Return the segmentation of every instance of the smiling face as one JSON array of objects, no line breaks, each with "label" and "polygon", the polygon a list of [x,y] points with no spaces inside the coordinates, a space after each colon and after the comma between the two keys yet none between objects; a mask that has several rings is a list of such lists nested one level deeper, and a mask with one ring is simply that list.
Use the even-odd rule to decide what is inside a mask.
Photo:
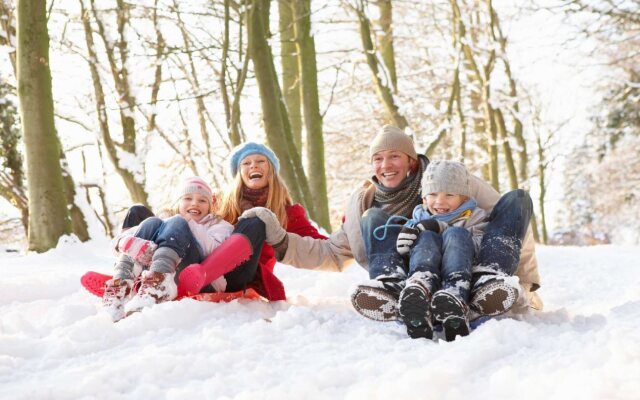
[{"label": "smiling face", "polygon": [[423,197],[423,206],[427,208],[431,214],[435,215],[448,213],[456,209],[467,200],[466,196],[443,192],[436,192],[430,193]]},{"label": "smiling face", "polygon": [[182,196],[179,201],[179,212],[182,217],[188,220],[191,219],[197,222],[206,216],[210,211],[209,199],[204,195],[197,193],[189,193]]},{"label": "smiling face", "polygon": [[267,158],[260,154],[252,154],[241,160],[240,167],[240,172],[242,180],[245,186],[251,189],[262,189],[268,186],[268,176],[271,166]]},{"label": "smiling face", "polygon": [[411,158],[405,153],[395,150],[385,150],[375,153],[372,157],[372,163],[373,171],[379,183],[388,188],[395,188],[407,177],[411,167]]}]

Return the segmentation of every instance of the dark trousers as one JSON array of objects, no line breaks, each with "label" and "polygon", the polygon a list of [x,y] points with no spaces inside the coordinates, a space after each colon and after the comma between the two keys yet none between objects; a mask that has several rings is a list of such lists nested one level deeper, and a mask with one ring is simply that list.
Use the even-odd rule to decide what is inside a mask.
[{"label": "dark trousers", "polygon": [[241,234],[250,242],[253,252],[249,260],[240,265],[225,275],[227,282],[227,292],[236,291],[245,289],[247,285],[255,280],[256,276],[259,272],[258,269],[262,248],[264,244],[266,232],[265,225],[258,217],[239,220],[234,229],[233,234]]},{"label": "dark trousers", "polygon": [[509,275],[513,275],[518,267],[522,245],[533,211],[532,201],[528,193],[521,189],[517,189],[502,196],[490,214],[477,259],[477,264],[497,269]]}]

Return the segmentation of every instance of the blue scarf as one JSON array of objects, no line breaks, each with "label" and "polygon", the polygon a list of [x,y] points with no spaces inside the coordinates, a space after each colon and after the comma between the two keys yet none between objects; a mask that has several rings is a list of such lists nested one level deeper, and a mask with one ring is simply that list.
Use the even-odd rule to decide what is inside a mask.
[{"label": "blue scarf", "polygon": [[411,221],[406,225],[412,226],[421,221],[427,219],[432,219],[445,222],[451,224],[458,220],[468,218],[472,215],[473,211],[477,206],[477,201],[473,198],[472,197],[456,209],[445,214],[440,214],[432,215],[427,209],[423,208],[423,205],[419,205],[414,208]]}]

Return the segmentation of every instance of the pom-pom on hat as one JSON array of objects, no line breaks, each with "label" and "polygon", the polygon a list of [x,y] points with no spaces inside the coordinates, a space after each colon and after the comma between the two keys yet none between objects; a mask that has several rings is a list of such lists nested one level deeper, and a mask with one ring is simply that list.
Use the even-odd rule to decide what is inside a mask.
[{"label": "pom-pom on hat", "polygon": [[421,184],[423,197],[430,193],[442,192],[472,197],[470,191],[470,176],[465,166],[459,162],[444,160],[430,162],[427,167],[423,175]]},{"label": "pom-pom on hat", "polygon": [[241,161],[246,157],[253,154],[259,154],[265,156],[269,161],[273,167],[276,174],[278,174],[280,166],[278,158],[272,150],[264,145],[254,142],[246,142],[239,145],[234,148],[231,153],[230,164],[230,168],[231,176],[234,177],[238,172]]},{"label": "pom-pom on hat", "polygon": [[206,197],[211,205],[212,201],[213,193],[211,187],[205,182],[203,178],[196,176],[194,176],[183,180],[179,188],[179,197],[177,198],[182,198],[184,195],[197,193],[202,195]]},{"label": "pom-pom on hat", "polygon": [[374,138],[370,146],[370,160],[372,159],[373,155],[380,151],[389,150],[394,150],[402,152],[406,154],[412,159],[417,160],[417,155],[412,138],[404,133],[400,128],[392,125],[385,125],[381,130]]}]

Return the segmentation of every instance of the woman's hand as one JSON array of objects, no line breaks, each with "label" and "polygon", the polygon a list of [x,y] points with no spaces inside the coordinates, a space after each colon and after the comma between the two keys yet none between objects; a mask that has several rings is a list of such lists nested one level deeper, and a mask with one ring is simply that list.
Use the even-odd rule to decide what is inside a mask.
[{"label": "woman's hand", "polygon": [[243,212],[239,219],[253,218],[256,217],[260,219],[265,225],[266,242],[273,246],[280,244],[284,239],[286,235],[286,232],[280,224],[275,214],[267,208],[263,207],[255,207]]}]

